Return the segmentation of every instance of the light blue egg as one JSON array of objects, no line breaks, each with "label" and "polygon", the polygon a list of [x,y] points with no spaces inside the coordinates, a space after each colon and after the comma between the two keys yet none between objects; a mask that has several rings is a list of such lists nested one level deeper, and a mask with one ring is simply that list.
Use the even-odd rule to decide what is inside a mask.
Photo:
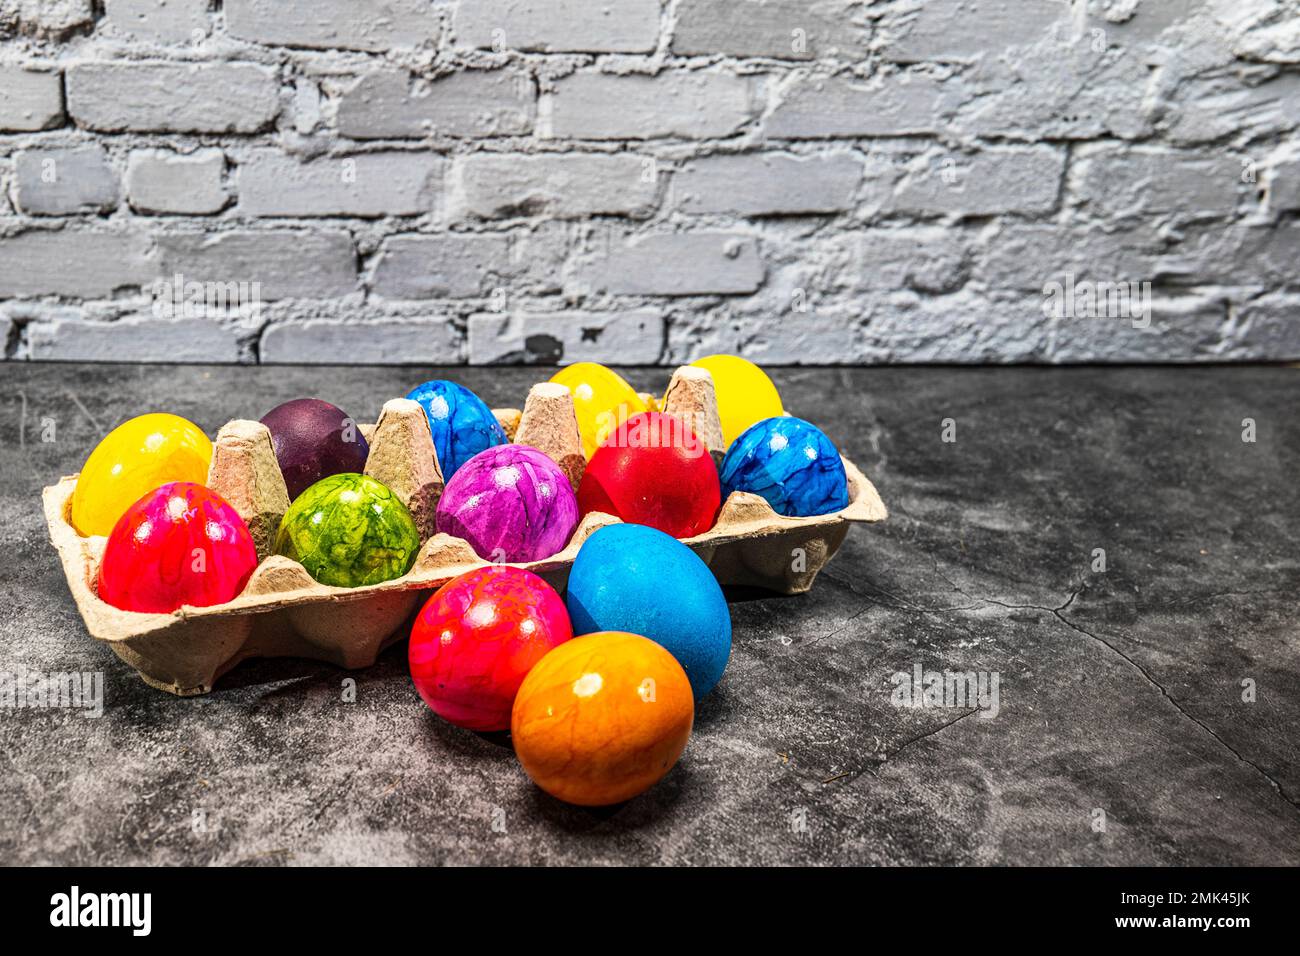
[{"label": "light blue egg", "polygon": [[816,516],[840,511],[849,505],[846,472],[838,450],[822,431],[807,421],[789,415],[761,420],[744,431],[728,449],[720,468],[723,499],[737,490],[759,495],[767,501],[777,513],[786,516]]},{"label": "light blue egg", "polygon": [[619,524],[600,528],[585,541],[575,560],[568,580],[566,599],[575,637],[602,631],[623,631],[647,637],[667,649],[684,668],[697,701],[713,689],[722,676],[731,652],[731,616],[722,590],[706,564],[688,547],[669,535],[647,526]]},{"label": "light blue egg", "polygon": [[445,380],[431,380],[411,389],[406,398],[418,402],[425,410],[444,481],[449,481],[462,464],[478,453],[490,447],[507,443],[507,436],[490,408],[472,391],[457,383]]}]

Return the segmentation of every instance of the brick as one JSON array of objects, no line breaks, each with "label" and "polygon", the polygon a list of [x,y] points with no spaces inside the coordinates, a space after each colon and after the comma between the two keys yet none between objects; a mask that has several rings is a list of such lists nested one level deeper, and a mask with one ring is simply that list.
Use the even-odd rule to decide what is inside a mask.
[{"label": "brick", "polygon": [[557,138],[603,140],[674,137],[690,139],[719,138],[733,135],[756,116],[759,108],[754,78],[718,73],[691,71],[675,71],[653,76],[631,75],[623,76],[590,72],[577,73],[558,82],[552,101],[550,133]]},{"label": "brick", "polygon": [[1161,253],[1156,259],[1156,276],[1169,284],[1186,286],[1212,284],[1300,289],[1300,278],[1294,264],[1300,260],[1300,221],[1284,220],[1280,222],[1228,226],[1211,220],[1181,229],[1181,241]]},{"label": "brick", "polygon": [[853,357],[840,360],[873,363],[914,362],[971,364],[1045,361],[1049,350],[1049,322],[1042,310],[1042,296],[1022,294],[986,294],[967,288],[949,296],[925,297],[884,293],[856,304],[857,337],[844,351]]},{"label": "brick", "polygon": [[1071,174],[1071,190],[1089,214],[1110,221],[1153,216],[1172,216],[1182,221],[1229,216],[1235,212],[1241,187],[1242,166],[1239,158],[1230,155],[1189,153],[1158,148],[1107,147],[1082,149],[1076,154]]},{"label": "brick", "polygon": [[231,36],[265,45],[384,52],[394,47],[437,46],[440,27],[436,8],[427,0],[226,0],[224,7],[227,30]]},{"label": "brick", "polygon": [[15,159],[15,196],[19,212],[31,215],[61,215],[109,211],[117,205],[121,193],[118,177],[102,147],[95,145],[63,149],[38,149],[20,152]]},{"label": "brick", "polygon": [[163,320],[148,318],[124,318],[111,322],[36,321],[27,326],[28,351],[32,360],[96,362],[234,363],[240,360],[239,329],[232,324],[206,319]]},{"label": "brick", "polygon": [[460,347],[455,329],[450,319],[433,316],[423,320],[367,320],[346,322],[327,320],[288,320],[271,324],[261,336],[259,353],[262,364],[338,364],[345,361],[350,364],[381,365],[444,365],[460,362]]},{"label": "brick", "polygon": [[1227,359],[1249,361],[1300,361],[1300,295],[1272,294],[1244,303],[1239,309]]},{"label": "brick", "polygon": [[536,90],[532,77],[511,71],[474,71],[459,72],[433,82],[415,81],[407,72],[387,71],[368,74],[341,96],[338,108],[338,122],[340,134],[355,139],[418,138],[433,135],[465,138],[524,135],[532,131],[536,115]]},{"label": "brick", "polygon": [[251,133],[267,128],[279,113],[279,84],[274,70],[251,64],[221,63],[192,64],[149,62],[122,62],[118,63],[85,63],[70,67],[66,77],[68,112],[79,125],[102,132],[141,131],[176,132]]},{"label": "brick", "polygon": [[652,211],[657,195],[657,176],[653,159],[623,154],[548,154],[526,155],[480,153],[459,158],[454,169],[456,215],[484,219],[542,215],[563,219],[581,218],[594,215],[646,216]]},{"label": "brick", "polygon": [[1054,43],[1029,47],[1012,57],[984,58],[962,73],[962,96],[948,128],[962,133],[1031,142],[1047,139],[1142,138],[1152,131],[1152,117],[1146,99],[1150,78],[1147,61],[1117,46],[1099,54],[1085,39],[1068,45]]},{"label": "brick", "polygon": [[374,218],[430,213],[436,201],[444,164],[441,158],[424,153],[372,153],[339,158],[324,158],[303,162],[273,150],[258,150],[240,164],[238,172],[239,211],[242,215],[257,217],[299,217],[350,216]]},{"label": "brick", "polygon": [[1291,211],[1300,211],[1300,154],[1275,162],[1270,171],[1268,181],[1268,203],[1270,211],[1276,212]]},{"label": "brick", "polygon": [[666,295],[670,296],[743,294],[753,292],[763,283],[764,271],[754,239],[739,235],[701,232],[659,234],[636,238],[598,258],[583,269],[583,279],[595,290],[622,295]]},{"label": "brick", "polygon": [[108,23],[118,31],[136,37],[177,44],[191,42],[196,35],[205,35],[210,31],[209,0],[105,0],[105,16]]},{"label": "brick", "polygon": [[590,361],[637,365],[658,363],[663,346],[665,319],[661,312],[652,308],[614,313],[559,312],[555,313],[481,313],[470,317],[468,331],[469,363],[474,364],[565,364],[582,361]]},{"label": "brick", "polygon": [[61,125],[64,116],[61,74],[57,72],[16,66],[0,65],[0,131],[38,131]]},{"label": "brick", "polygon": [[881,32],[888,40],[883,46],[884,57],[899,62],[942,61],[962,61],[984,56],[993,57],[1009,48],[1029,45],[1068,29],[1071,12],[1069,0],[927,0],[888,22]]},{"label": "brick", "polygon": [[150,214],[213,214],[225,207],[228,198],[223,182],[225,158],[221,149],[209,148],[185,154],[159,149],[134,150],[129,157],[126,178],[128,200],[134,211]]},{"label": "brick", "polygon": [[186,281],[260,283],[260,296],[267,301],[289,298],[330,299],[348,295],[358,290],[356,253],[350,236],[345,232],[316,230],[309,232],[267,230],[212,233],[180,232],[160,235],[157,240],[159,263],[152,277],[169,279],[179,273]]},{"label": "brick", "polygon": [[762,124],[765,136],[776,139],[821,139],[842,137],[925,135],[938,132],[945,124],[945,117],[959,105],[954,95],[959,81],[942,82],[926,74],[896,73],[867,82],[817,75],[797,80],[781,93],[780,101]]},{"label": "brick", "polygon": [[852,209],[855,193],[862,179],[863,166],[859,158],[848,152],[834,152],[808,157],[766,153],[709,156],[687,162],[674,178],[673,187],[682,212],[750,216],[831,213]]},{"label": "brick", "polygon": [[1233,51],[1236,56],[1251,60],[1282,64],[1300,64],[1300,22],[1291,14],[1275,23],[1256,23],[1241,32],[1234,38]]},{"label": "brick", "polygon": [[16,15],[18,25],[23,31],[45,39],[62,40],[73,34],[90,29],[93,25],[95,17],[93,0],[10,0],[9,9],[0,10],[6,16],[12,17]]},{"label": "brick", "polygon": [[1295,129],[1300,122],[1300,74],[1284,73],[1256,85],[1243,85],[1235,72],[1226,71],[1216,74],[1191,77],[1174,85],[1161,100],[1159,117],[1154,126],[1174,143],[1196,145],[1215,143],[1230,138],[1244,142],[1272,137]]},{"label": "brick", "polygon": [[1135,320],[1129,317],[1066,317],[1052,320],[1048,357],[1051,361],[1072,363],[1130,361],[1159,363],[1221,361],[1231,344],[1225,337],[1227,301],[1219,295],[1190,294],[1177,296],[1153,295],[1149,301],[1149,314]]},{"label": "brick", "polygon": [[136,233],[65,231],[31,231],[0,240],[0,298],[54,295],[87,298],[109,298],[120,290],[140,289],[155,276],[147,238]]},{"label": "brick", "polygon": [[512,261],[509,237],[497,234],[448,233],[436,235],[411,235],[391,237],[383,243],[375,268],[372,287],[376,295],[398,299],[420,299],[440,297],[467,298],[487,295],[502,281],[522,271],[522,265]]},{"label": "brick", "polygon": [[829,57],[856,60],[866,55],[870,30],[861,5],[853,0],[840,0],[811,4],[804,0],[680,0],[672,46],[674,54],[804,60]]},{"label": "brick", "polygon": [[1096,226],[1064,226],[1060,224],[1014,223],[1003,226],[990,240],[978,263],[978,275],[991,288],[1039,290],[1049,281],[1065,282],[1065,277],[1071,274],[1078,281],[1144,281],[1154,279],[1158,270],[1157,259],[1162,243],[1156,231],[1150,228],[1136,228],[1115,233]]},{"label": "brick", "polygon": [[1090,41],[1092,31],[1102,29],[1107,46],[1119,44],[1130,48],[1153,41],[1172,26],[1185,23],[1208,7],[1210,0],[1162,0],[1156,3],[1134,3],[1129,0],[1086,0],[1086,27]]},{"label": "brick", "polygon": [[909,227],[866,230],[854,236],[851,277],[849,284],[853,290],[889,291],[908,289],[935,295],[955,292],[968,280],[970,269],[970,241],[957,230],[935,227]]},{"label": "brick", "polygon": [[654,50],[658,43],[660,20],[660,0],[475,0],[457,5],[454,22],[456,44],[485,49],[511,49],[536,52],[648,53]]},{"label": "brick", "polygon": [[988,148],[973,154],[926,154],[914,160],[884,203],[889,212],[918,215],[988,216],[1005,213],[1042,214],[1052,211],[1057,204],[1065,162],[1064,152],[1050,147]]},{"label": "brick", "polygon": [[[712,354],[736,354],[763,365],[842,365],[861,362],[863,332],[859,315],[842,312],[819,312],[796,315],[783,311],[735,318],[728,313],[676,316],[669,330],[669,348],[665,364],[678,365]],[[816,410],[800,409],[794,412],[816,418]]]}]

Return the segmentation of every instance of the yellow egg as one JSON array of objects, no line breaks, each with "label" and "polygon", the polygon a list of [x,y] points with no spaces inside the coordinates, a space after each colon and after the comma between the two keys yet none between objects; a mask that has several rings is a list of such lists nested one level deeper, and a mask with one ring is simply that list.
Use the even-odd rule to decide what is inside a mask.
[{"label": "yellow egg", "polygon": [[636,392],[621,376],[601,365],[589,362],[580,362],[563,368],[552,377],[551,381],[568,387],[573,392],[576,415],[586,457],[590,459],[603,440],[631,416],[648,410],[646,404]]},{"label": "yellow egg", "polygon": [[712,355],[693,362],[693,366],[707,369],[713,378],[725,444],[729,446],[747,429],[758,421],[783,415],[784,411],[779,393],[770,378],[756,365],[740,357],[728,355]]},{"label": "yellow egg", "polygon": [[212,455],[212,443],[199,428],[187,420],[171,414],[153,413],[131,419],[111,431],[93,450],[82,469],[73,494],[71,517],[73,526],[83,535],[108,535],[120,516],[142,496],[164,484],[177,481],[205,484]]}]

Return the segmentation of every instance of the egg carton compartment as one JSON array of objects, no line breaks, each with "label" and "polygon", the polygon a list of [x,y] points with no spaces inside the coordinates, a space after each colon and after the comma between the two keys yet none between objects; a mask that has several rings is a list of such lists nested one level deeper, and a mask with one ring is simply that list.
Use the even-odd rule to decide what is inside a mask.
[{"label": "egg carton compartment", "polygon": [[[416,402],[397,398],[386,403],[377,424],[360,428],[371,446],[364,473],[388,485],[413,513],[423,544],[411,569],[400,578],[354,589],[318,584],[300,563],[272,553],[274,537],[290,501],[267,428],[258,422],[235,420],[218,431],[207,485],[225,497],[249,526],[260,561],[241,595],[228,603],[207,607],[184,606],[168,615],[123,611],[100,600],[95,589],[106,537],[81,535],[69,520],[77,476],[67,476],[42,492],[50,538],[59,555],[71,593],[91,637],[105,642],[151,686],[183,697],[207,693],[221,676],[244,660],[256,657],[299,657],[327,661],[349,670],[370,666],[383,648],[400,639],[428,593],[456,576],[488,564],[464,540],[436,532],[433,513],[444,484],[425,413]],[[686,540],[724,585],[748,585],[788,594],[805,592],[843,542],[851,523],[883,521],[888,513],[874,486],[851,461],[842,458],[848,478],[849,505],[838,513],[802,518],[780,516],[760,496],[735,491],[723,504],[714,527]],[[531,388],[524,409],[493,410],[510,440],[537,448],[557,463],[576,489],[586,466],[571,394],[564,386],[544,382]],[[674,375],[662,403],[663,410],[689,422],[716,461],[722,456],[722,435],[711,376],[700,368],[682,367]],[[541,576],[562,592],[579,547],[594,531],[619,519],[595,512],[582,519],[564,550],[541,561],[516,564]]]}]

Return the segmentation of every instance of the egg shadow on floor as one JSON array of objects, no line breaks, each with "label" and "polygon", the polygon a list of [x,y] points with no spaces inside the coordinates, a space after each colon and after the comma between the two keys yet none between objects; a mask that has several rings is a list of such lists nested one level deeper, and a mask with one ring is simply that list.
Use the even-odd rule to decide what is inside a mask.
[{"label": "egg shadow on floor", "polygon": [[748,603],[769,600],[789,599],[800,596],[787,594],[752,585],[733,585],[724,585],[722,589],[725,598],[728,603]]},{"label": "egg shadow on floor", "polygon": [[213,692],[262,689],[265,696],[280,696],[300,693],[311,688],[339,682],[347,675],[354,673],[325,662],[304,658],[256,658],[241,662],[215,682]]},{"label": "egg shadow on floor", "polygon": [[475,732],[457,726],[440,717],[421,702],[420,706],[424,708],[423,723],[429,737],[448,752],[476,757],[490,757],[497,761],[506,757],[513,759],[513,748],[508,731],[488,732]]},{"label": "egg shadow on floor", "polygon": [[563,832],[573,835],[626,832],[654,825],[662,818],[674,812],[675,806],[691,786],[691,773],[686,755],[662,780],[641,794],[621,803],[599,807],[587,807],[569,804],[554,797],[532,784],[530,804],[535,817]]},{"label": "egg shadow on floor", "polygon": [[712,690],[696,703],[692,734],[708,730],[728,720],[735,713],[736,707],[735,701],[728,694],[725,672],[724,677]]}]

